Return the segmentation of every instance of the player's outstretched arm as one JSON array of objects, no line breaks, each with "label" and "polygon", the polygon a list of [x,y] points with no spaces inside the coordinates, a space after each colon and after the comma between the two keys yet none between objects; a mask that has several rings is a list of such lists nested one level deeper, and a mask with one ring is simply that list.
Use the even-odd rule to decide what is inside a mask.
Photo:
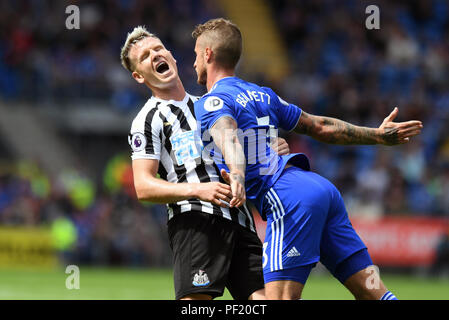
[{"label": "player's outstretched arm", "polygon": [[357,126],[335,118],[311,115],[303,111],[295,129],[295,133],[305,134],[325,143],[349,145],[350,144],[369,145],[373,144],[394,145],[407,143],[411,138],[419,134],[423,126],[421,122],[416,120],[404,122],[393,122],[399,112],[397,107],[384,120],[379,128],[373,128]]},{"label": "player's outstretched arm", "polygon": [[157,174],[159,161],[154,159],[137,159],[132,162],[134,180],[134,184],[137,196],[139,200],[144,200],[163,204],[176,202],[193,198],[197,198],[201,200],[213,203],[222,207],[228,207],[221,200],[225,201],[229,203],[232,197],[231,189],[229,185],[217,182],[199,183],[171,183],[161,179],[157,178]]},{"label": "player's outstretched arm", "polygon": [[237,123],[230,117],[224,116],[217,120],[211,129],[210,133],[215,143],[222,153],[226,164],[230,170],[229,177],[233,197],[230,203],[231,207],[238,207],[244,204],[246,200],[245,183],[246,157],[237,135]]}]

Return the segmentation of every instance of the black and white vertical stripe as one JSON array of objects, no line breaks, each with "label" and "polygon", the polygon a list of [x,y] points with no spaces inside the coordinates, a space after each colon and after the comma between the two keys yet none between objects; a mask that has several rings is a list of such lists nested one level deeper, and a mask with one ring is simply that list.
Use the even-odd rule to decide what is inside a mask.
[{"label": "black and white vertical stripe", "polygon": [[[132,153],[132,159],[159,159],[159,174],[162,179],[174,183],[190,183],[222,181],[217,167],[212,159],[204,159],[200,157],[196,159],[189,158],[182,164],[178,164],[170,138],[176,136],[182,132],[197,131],[197,122],[194,115],[194,103],[199,98],[187,95],[183,101],[167,101],[151,97],[133,121],[130,134],[131,138],[136,133],[144,134],[146,141],[145,147],[138,151],[134,149]],[[235,222],[255,232],[255,224],[250,210],[245,206],[238,208],[222,208],[207,202],[196,199],[190,199],[167,205],[169,219],[178,214],[195,211],[218,215]]]}]

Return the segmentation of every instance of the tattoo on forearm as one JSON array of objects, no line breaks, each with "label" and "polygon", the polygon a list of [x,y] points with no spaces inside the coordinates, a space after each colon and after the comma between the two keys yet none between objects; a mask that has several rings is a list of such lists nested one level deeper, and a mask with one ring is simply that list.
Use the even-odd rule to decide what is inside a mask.
[{"label": "tattoo on forearm", "polygon": [[329,143],[340,144],[377,144],[377,138],[373,129],[364,127],[356,126],[344,121],[332,118],[322,117],[323,124],[328,127],[333,129],[329,130],[323,130],[324,136]]},{"label": "tattoo on forearm", "polygon": [[232,173],[231,174],[232,178],[238,182],[242,185],[244,186],[245,184],[245,177],[241,176],[240,174]]},{"label": "tattoo on forearm", "polygon": [[341,144],[345,145],[354,144],[376,144],[380,141],[375,129],[353,125],[347,122],[337,119],[328,117],[312,116],[304,114],[300,117],[304,117],[300,127],[298,128],[297,132],[306,134],[320,141],[331,144]]}]

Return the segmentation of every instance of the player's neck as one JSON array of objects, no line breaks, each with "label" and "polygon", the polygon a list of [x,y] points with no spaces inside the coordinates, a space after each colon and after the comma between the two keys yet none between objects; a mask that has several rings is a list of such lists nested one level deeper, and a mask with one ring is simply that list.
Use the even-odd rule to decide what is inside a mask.
[{"label": "player's neck", "polygon": [[214,85],[215,83],[224,78],[229,77],[235,76],[235,72],[234,70],[216,69],[211,68],[207,73],[207,81],[206,85],[208,92],[209,92]]},{"label": "player's neck", "polygon": [[154,97],[164,100],[167,100],[182,101],[186,95],[186,92],[181,81],[179,80],[172,86],[170,86],[166,88],[150,88],[152,89],[152,93]]}]

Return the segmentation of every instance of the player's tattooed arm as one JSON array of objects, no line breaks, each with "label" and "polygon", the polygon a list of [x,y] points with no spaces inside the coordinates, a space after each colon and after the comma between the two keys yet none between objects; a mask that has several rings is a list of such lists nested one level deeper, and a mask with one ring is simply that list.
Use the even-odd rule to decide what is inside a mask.
[{"label": "player's tattooed arm", "polygon": [[245,185],[245,178],[246,160],[244,152],[237,135],[237,124],[234,119],[225,116],[216,121],[210,132],[215,143],[222,153],[226,164],[230,171],[229,176],[229,180],[231,187],[233,197],[230,204],[237,207],[243,205],[246,200]]},{"label": "player's tattooed arm", "polygon": [[295,132],[308,135],[319,141],[331,144],[376,144],[380,143],[380,133],[374,128],[369,128],[356,126],[344,121],[334,118],[311,115],[303,111],[299,121],[295,130]]},{"label": "player's tattooed arm", "polygon": [[326,143],[348,145],[354,144],[361,145],[381,144],[386,145],[396,145],[406,143],[414,136],[419,135],[423,126],[420,121],[392,122],[399,112],[396,107],[390,115],[386,117],[379,128],[373,128],[357,126],[335,118],[311,115],[303,111],[294,132],[308,135],[318,140]]}]

